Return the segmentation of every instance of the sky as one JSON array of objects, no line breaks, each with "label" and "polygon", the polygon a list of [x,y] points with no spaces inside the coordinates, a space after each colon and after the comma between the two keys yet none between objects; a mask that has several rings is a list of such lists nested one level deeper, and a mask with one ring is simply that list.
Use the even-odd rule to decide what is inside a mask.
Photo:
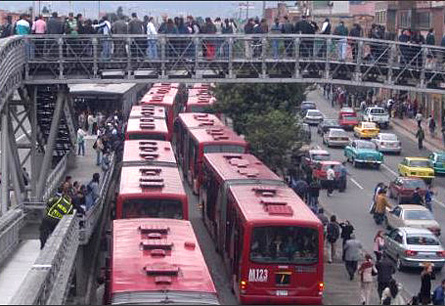
[{"label": "sky", "polygon": [[[238,17],[241,11],[242,18],[246,18],[246,9],[240,10],[240,3],[245,3],[248,1],[4,1],[0,0],[0,9],[5,9],[11,11],[22,12],[34,5],[37,12],[45,6],[51,9],[50,10],[59,12],[59,14],[66,14],[71,11],[75,13],[81,13],[88,18],[97,18],[98,14],[99,2],[101,12],[115,12],[118,7],[122,6],[126,15],[132,12],[137,12],[139,16],[147,15],[158,16],[162,14],[167,14],[173,16],[190,14],[194,16],[211,17]],[[263,1],[249,1],[249,17],[256,16],[261,16],[262,13]],[[276,7],[278,1],[266,1],[267,7],[272,6]]]}]

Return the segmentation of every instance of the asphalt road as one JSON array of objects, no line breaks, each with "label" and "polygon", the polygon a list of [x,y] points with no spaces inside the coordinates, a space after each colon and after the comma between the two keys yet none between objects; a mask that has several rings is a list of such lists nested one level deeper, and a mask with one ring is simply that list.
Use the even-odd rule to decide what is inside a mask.
[{"label": "asphalt road", "polygon": [[[384,163],[379,170],[371,168],[354,168],[350,163],[346,166],[350,174],[346,192],[342,193],[334,192],[333,196],[328,198],[324,190],[320,197],[320,201],[327,210],[337,215],[340,220],[348,220],[354,225],[357,238],[362,242],[366,251],[372,252],[373,243],[373,239],[377,231],[384,228],[375,224],[371,214],[369,214],[369,208],[375,186],[380,182],[387,184],[397,176],[397,166],[402,160],[404,156],[428,156],[430,152],[427,149],[419,150],[412,136],[402,129],[391,126],[386,131],[396,133],[402,143],[402,154],[399,156],[395,155],[385,154],[384,159]],[[433,212],[436,219],[440,224],[445,224],[445,177],[436,177],[432,183],[437,193],[433,206]],[[401,272],[397,272],[395,278],[400,281],[406,290],[412,294],[418,294],[420,287],[420,270],[413,269]],[[317,106],[327,118],[337,118],[339,109],[338,107],[332,108],[329,101],[324,98],[320,91],[313,91],[308,94],[307,99],[316,102]],[[316,127],[312,127],[312,144],[318,144],[322,147],[330,152],[334,160],[345,161],[345,159],[342,148],[328,148],[322,144],[322,139],[316,132]],[[443,272],[436,274],[436,280],[433,284],[433,289],[445,276],[445,268]],[[443,234],[440,240],[445,247],[445,238]],[[353,138],[352,131],[349,136]]]}]

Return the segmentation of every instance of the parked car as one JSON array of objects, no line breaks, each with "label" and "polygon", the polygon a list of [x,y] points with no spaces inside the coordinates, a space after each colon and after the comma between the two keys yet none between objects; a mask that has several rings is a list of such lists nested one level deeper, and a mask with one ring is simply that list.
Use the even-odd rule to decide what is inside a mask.
[{"label": "parked car", "polygon": [[406,227],[402,227],[390,231],[385,237],[385,246],[384,251],[387,255],[395,260],[397,269],[401,270],[405,267],[422,267],[424,262],[429,262],[433,264],[434,269],[441,270],[445,262],[445,251],[437,237],[430,231],[426,229],[422,229]]},{"label": "parked car", "polygon": [[439,174],[445,174],[445,152],[441,151],[442,152],[434,152],[431,154],[428,157],[434,170],[436,175]]},{"label": "parked car", "polygon": [[433,214],[425,207],[421,205],[415,204],[405,204],[403,205],[398,205],[391,209],[387,208],[385,213],[386,219],[386,226],[389,228],[394,228],[407,227],[427,229],[431,231],[435,236],[440,236],[441,231],[439,223],[435,220]]},{"label": "parked car", "polygon": [[315,109],[309,109],[306,114],[303,120],[303,122],[304,122],[310,125],[317,125],[323,121],[324,119],[324,115],[319,110]]},{"label": "parked car", "polygon": [[373,122],[377,124],[381,127],[387,128],[389,125],[389,115],[387,111],[384,108],[380,107],[369,107],[367,108],[366,108],[363,114],[363,121]]},{"label": "parked car", "polygon": [[337,161],[321,161],[314,166],[312,174],[312,178],[315,179],[319,180],[322,187],[323,188],[327,187],[327,171],[333,164],[336,177],[334,188],[338,188],[338,179],[340,175],[340,168],[341,162]]},{"label": "parked car", "polygon": [[358,125],[353,128],[354,134],[354,136],[360,139],[363,138],[373,138],[377,136],[380,130],[379,129],[375,123],[371,122],[360,122]]},{"label": "parked car", "polygon": [[312,173],[312,170],[315,164],[321,161],[328,161],[332,158],[331,157],[329,152],[320,148],[316,148],[306,151],[301,161],[301,169],[306,172]]},{"label": "parked car", "polygon": [[405,202],[409,203],[412,200],[413,194],[416,188],[420,188],[419,193],[422,197],[424,197],[427,189],[427,185],[425,183],[421,178],[411,177],[397,177],[395,180],[390,182],[388,190],[390,198],[395,198],[399,204]]},{"label": "parked car", "polygon": [[340,126],[346,130],[352,130],[355,126],[359,124],[359,119],[356,112],[355,113],[354,109],[347,107],[345,107],[340,110],[339,115],[339,122]]},{"label": "parked car", "polygon": [[431,182],[435,175],[430,160],[426,158],[420,157],[405,157],[402,161],[398,166],[398,171],[400,176],[406,176],[417,177],[421,178],[425,180],[429,183]]},{"label": "parked car", "polygon": [[397,135],[396,135],[392,133],[379,133],[375,138],[370,141],[372,141],[376,144],[377,148],[380,152],[391,152],[395,153],[400,154],[402,149],[400,140],[398,139]]},{"label": "parked car", "polygon": [[303,118],[304,117],[309,109],[317,109],[315,102],[311,101],[303,101],[300,106],[300,114]]},{"label": "parked car", "polygon": [[341,128],[341,127],[337,119],[325,119],[318,125],[317,132],[318,134],[322,135],[332,128]]},{"label": "parked car", "polygon": [[352,162],[353,166],[356,167],[360,164],[366,164],[371,165],[378,169],[383,162],[383,154],[377,151],[375,144],[373,142],[365,140],[352,140],[350,145],[346,146],[344,150],[344,154],[348,162]]},{"label": "parked car", "polygon": [[350,139],[347,133],[342,129],[334,128],[330,128],[323,136],[323,143],[327,145],[329,147],[333,146],[337,146],[344,147],[348,145],[350,141]]}]

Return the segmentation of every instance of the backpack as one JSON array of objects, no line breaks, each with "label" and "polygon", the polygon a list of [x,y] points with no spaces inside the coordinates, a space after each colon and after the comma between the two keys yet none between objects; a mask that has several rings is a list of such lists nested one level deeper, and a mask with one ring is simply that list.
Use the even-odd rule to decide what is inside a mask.
[{"label": "backpack", "polygon": [[340,230],[338,225],[334,223],[329,223],[327,227],[327,240],[331,243],[333,243],[337,241],[340,235]]}]

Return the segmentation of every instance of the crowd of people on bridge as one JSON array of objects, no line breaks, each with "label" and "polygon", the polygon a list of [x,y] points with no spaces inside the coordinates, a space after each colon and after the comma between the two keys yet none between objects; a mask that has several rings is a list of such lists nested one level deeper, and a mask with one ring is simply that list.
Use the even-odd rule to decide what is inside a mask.
[{"label": "crowd of people on bridge", "polygon": [[[373,24],[366,34],[358,22],[354,24],[349,29],[342,19],[334,26],[327,17],[321,24],[304,15],[298,21],[290,20],[288,16],[277,18],[270,24],[266,18],[249,18],[244,25],[238,25],[233,18],[200,18],[178,16],[174,17],[162,16],[162,21],[158,24],[154,17],[145,15],[141,20],[136,13],[132,13],[130,18],[124,15],[104,15],[101,20],[93,20],[84,18],[82,14],[69,13],[67,17],[59,17],[57,12],[53,12],[51,17],[36,16],[33,21],[30,14],[22,14],[17,22],[13,23],[11,15],[7,17],[6,23],[1,26],[1,38],[13,35],[44,34],[66,34],[73,38],[86,34],[101,34],[108,36],[115,34],[129,34],[146,35],[148,39],[135,39],[129,46],[126,41],[102,39],[101,44],[102,48],[101,57],[108,60],[112,54],[118,57],[124,56],[129,52],[138,56],[145,56],[151,59],[159,58],[157,34],[231,34],[235,33],[254,34],[319,34],[341,36],[345,37],[333,39],[336,56],[339,60],[345,60],[347,56],[356,61],[359,50],[358,42],[347,38],[364,37],[381,41],[374,43],[365,43],[365,50],[361,56],[365,60],[383,63],[389,62],[389,52],[381,40],[411,43],[400,47],[400,63],[419,66],[423,64],[423,59],[421,55],[421,45],[437,45],[433,27],[429,31],[425,38],[420,31],[407,28],[402,30],[400,35],[386,30],[383,25]],[[333,53],[328,48],[326,41],[309,38],[302,38],[299,47],[299,55],[303,57],[313,56],[320,57],[325,57],[328,52]],[[204,56],[210,59],[217,57],[228,57],[229,47],[225,39],[204,40],[202,50]],[[281,56],[294,57],[294,39],[271,39],[269,49],[274,58]],[[167,56],[193,56],[193,50],[191,40],[173,40],[167,47]],[[261,56],[264,46],[262,40],[253,38],[244,42],[244,55],[248,58]],[[440,62],[445,59],[444,55],[433,52],[428,52],[426,65],[432,67],[435,61]],[[440,42],[440,46],[445,46],[445,37]]]}]

